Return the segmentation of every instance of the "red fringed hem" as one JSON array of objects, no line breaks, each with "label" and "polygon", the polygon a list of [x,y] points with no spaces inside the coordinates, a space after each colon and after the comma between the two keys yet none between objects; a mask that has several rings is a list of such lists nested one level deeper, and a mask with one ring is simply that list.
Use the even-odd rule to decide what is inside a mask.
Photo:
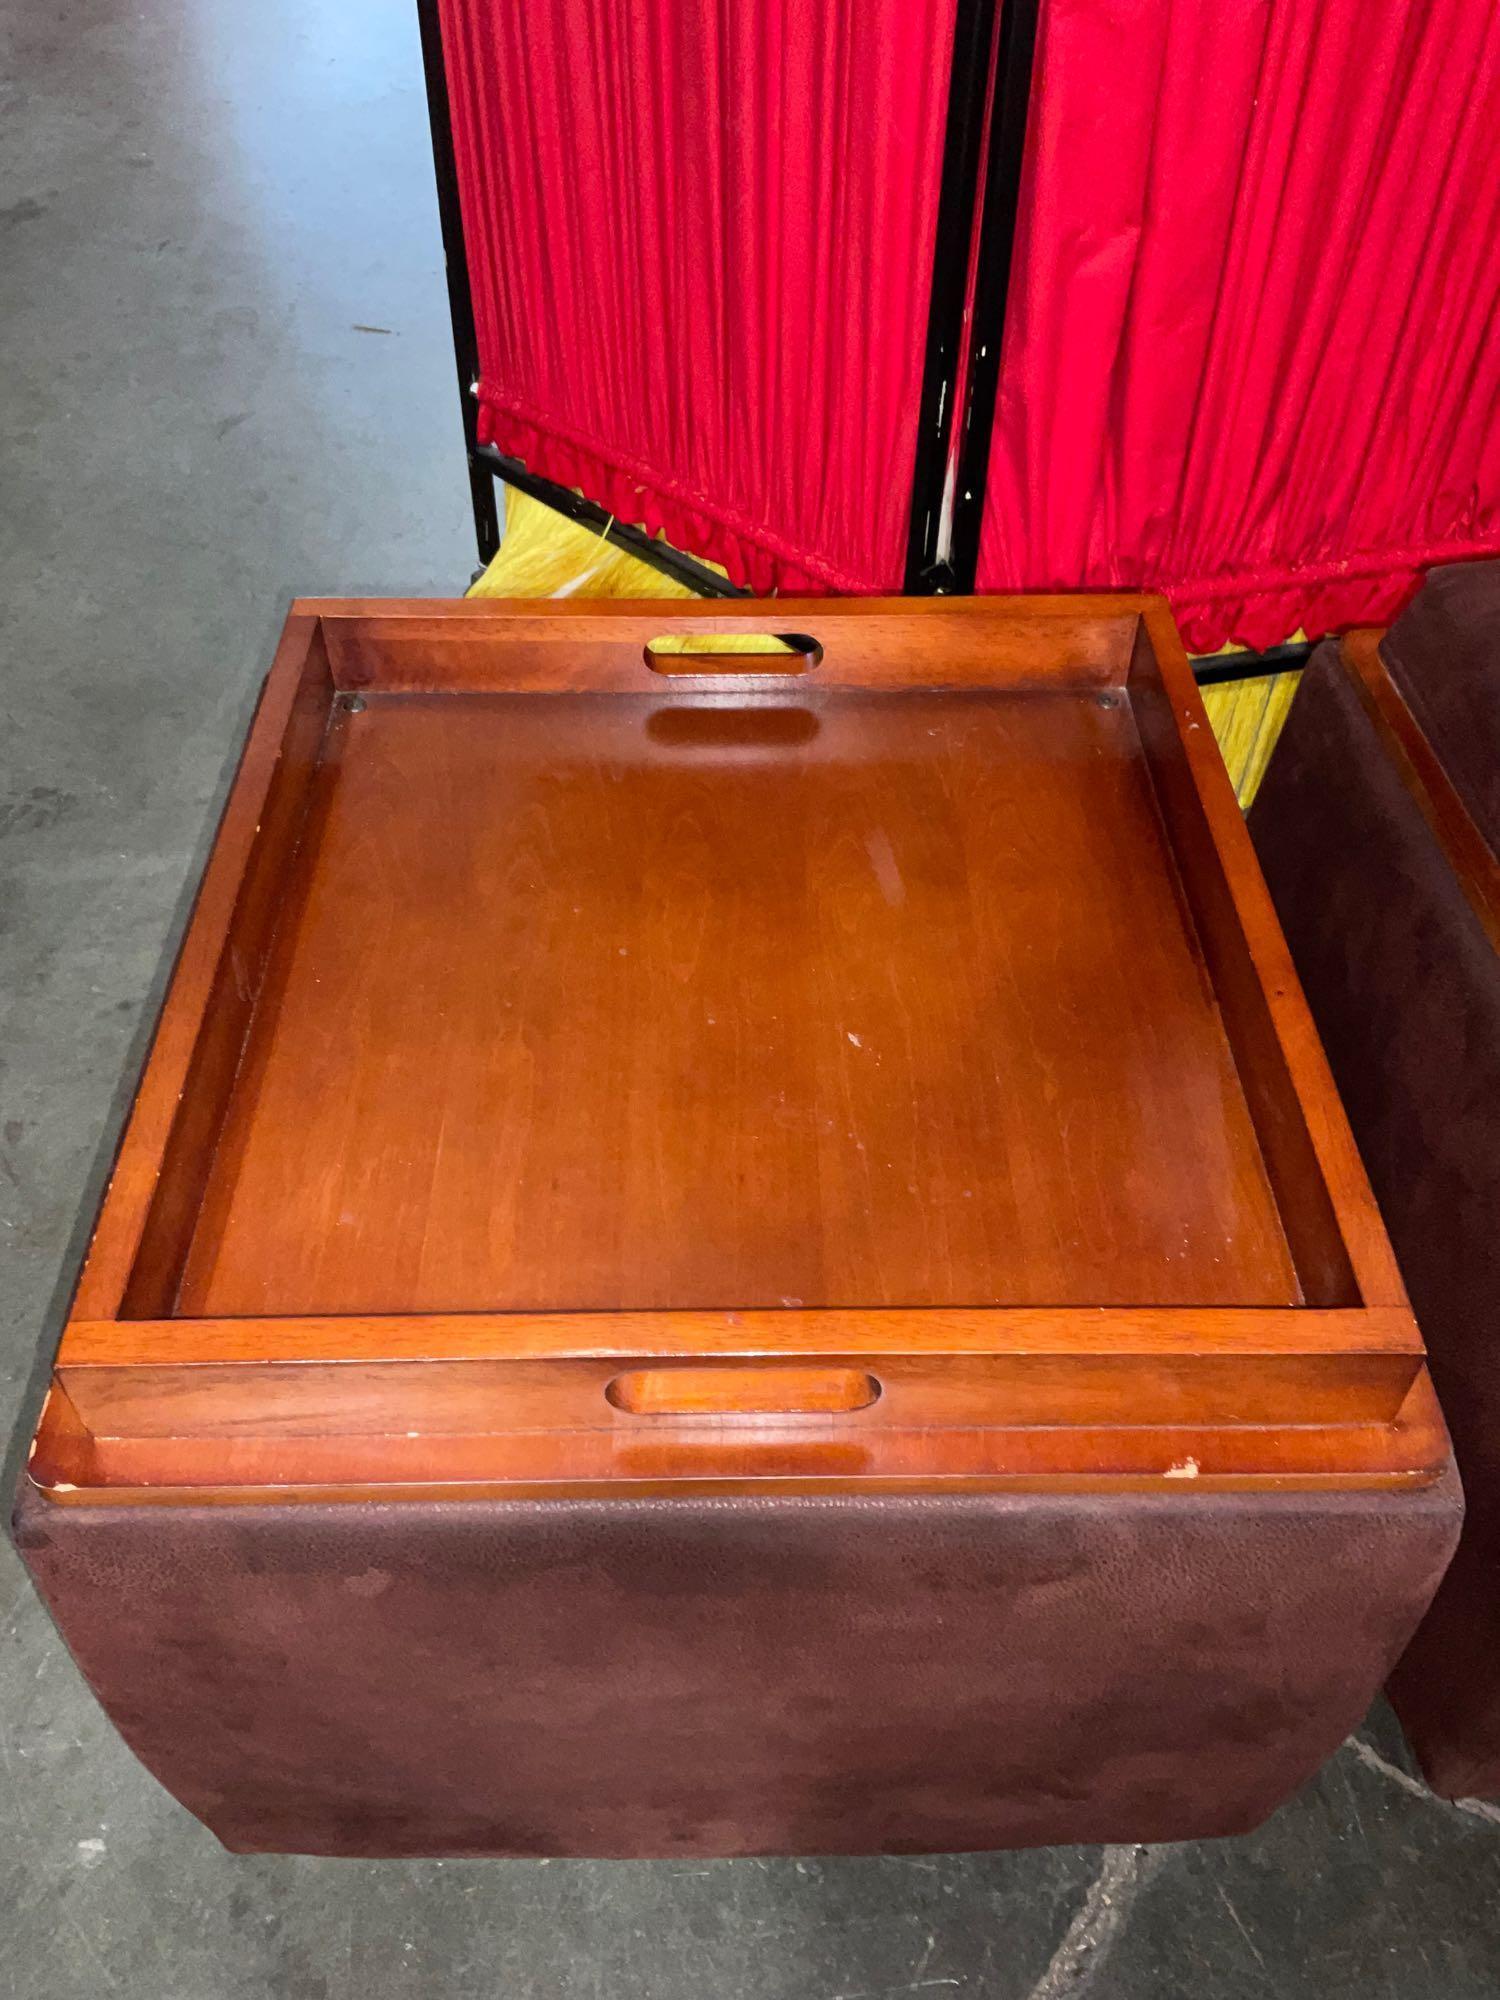
[{"label": "red fringed hem", "polygon": [[1429,567],[1500,554],[1500,535],[1430,545],[1421,549],[1394,549],[1259,575],[1243,573],[1222,578],[1145,584],[1169,597],[1187,649],[1202,656],[1233,642],[1259,650],[1284,642],[1301,629],[1313,640],[1362,624],[1388,624],[1407,605]]},{"label": "red fringed hem", "polygon": [[780,536],[730,509],[707,501],[679,484],[550,422],[545,423],[505,403],[491,391],[480,392],[479,439],[524,463],[529,471],[580,492],[624,522],[665,538],[672,546],[697,558],[721,564],[732,582],[761,596],[776,594],[876,594],[883,586],[851,575],[813,555],[796,550]]},{"label": "red fringed hem", "polygon": [[[577,434],[518,409],[485,390],[480,403],[479,437],[561,486],[580,491],[623,521],[661,536],[682,552],[722,565],[732,582],[761,596],[777,594],[876,594],[888,587],[850,574],[812,554],[797,550],[773,531]],[[1214,579],[1120,581],[1112,587],[1158,589],[1171,601],[1187,649],[1202,656],[1234,642],[1258,650],[1283,643],[1301,629],[1314,639],[1359,624],[1389,623],[1412,597],[1426,569],[1438,564],[1500,554],[1499,536],[1363,555],[1259,575],[1251,570]],[[1049,576],[1016,587],[1038,589],[1078,587]]]}]

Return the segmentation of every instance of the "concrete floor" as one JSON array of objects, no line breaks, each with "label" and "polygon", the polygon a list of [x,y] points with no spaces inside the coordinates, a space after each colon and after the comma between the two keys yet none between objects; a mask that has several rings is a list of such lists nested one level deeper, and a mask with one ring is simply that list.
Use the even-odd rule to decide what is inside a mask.
[{"label": "concrete floor", "polygon": [[[461,587],[472,560],[412,0],[167,0],[11,0],[0,23],[0,717],[0,1365],[7,1416],[25,1433],[116,1123],[173,936],[287,598],[296,591],[430,593]],[[24,2000],[77,2000],[109,1991],[146,2000],[381,2000],[387,1995],[505,1994],[519,2000],[874,2000],[874,1996],[1356,1996],[1462,2000],[1500,1992],[1500,1818],[1427,1797],[1385,1712],[1256,1837],[1215,1845],[919,1860],[687,1864],[364,1864],[229,1857],[138,1768],[95,1708],[6,1547],[0,1549],[0,1992]]]}]

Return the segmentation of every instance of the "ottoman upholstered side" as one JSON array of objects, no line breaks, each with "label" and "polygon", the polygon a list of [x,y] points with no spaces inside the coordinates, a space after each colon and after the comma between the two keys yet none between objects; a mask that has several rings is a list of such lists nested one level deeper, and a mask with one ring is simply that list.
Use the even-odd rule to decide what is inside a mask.
[{"label": "ottoman upholstered side", "polygon": [[[1391,1695],[1430,1783],[1448,1794],[1500,1793],[1500,1376],[1495,1367],[1500,1291],[1500,958],[1331,644],[1314,655],[1250,819],[1259,855],[1426,1340],[1432,1376],[1450,1428],[1469,1510],[1464,1535],[1451,1571],[1391,1683]],[[1500,565],[1487,565],[1492,625],[1500,626]],[[1499,629],[1490,664],[1492,707],[1500,698]],[[1456,707],[1433,689],[1427,705],[1436,716]],[[1436,608],[1451,609],[1452,590],[1443,591]],[[1406,618],[1416,623],[1427,593]]]},{"label": "ottoman upholstered side", "polygon": [[231,1848],[350,1855],[649,1855],[961,1850],[1044,1843],[1175,1839],[1249,1829],[1306,1779],[1359,1718],[1429,1600],[1456,1536],[1460,1502],[1451,1474],[1425,1491],[1373,1494],[984,1496],[216,1507],[59,1507],[28,1491],[17,1514],[17,1540],[74,1654],[133,1750]]}]

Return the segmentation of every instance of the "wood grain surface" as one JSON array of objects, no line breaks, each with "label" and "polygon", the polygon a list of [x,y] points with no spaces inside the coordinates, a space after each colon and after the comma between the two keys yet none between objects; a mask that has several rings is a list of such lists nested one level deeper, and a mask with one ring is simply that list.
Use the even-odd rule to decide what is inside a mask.
[{"label": "wood grain surface", "polygon": [[378,697],[337,721],[323,780],[331,793],[298,857],[298,878],[202,1203],[178,1308],[194,1315],[857,1305],[1288,1303],[1299,1296],[1234,1065],[1177,899],[1129,707],[1116,696],[813,695],[705,708],[647,696]]}]

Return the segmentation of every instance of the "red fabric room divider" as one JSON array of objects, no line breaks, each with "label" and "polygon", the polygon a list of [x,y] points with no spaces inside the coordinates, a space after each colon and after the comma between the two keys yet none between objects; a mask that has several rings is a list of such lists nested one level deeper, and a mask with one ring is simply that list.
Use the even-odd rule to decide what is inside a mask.
[{"label": "red fabric room divider", "polygon": [[752,589],[899,590],[903,576],[953,32],[954,0],[441,0],[441,22],[480,363],[480,439],[694,553],[712,558]]},{"label": "red fabric room divider", "polygon": [[980,551],[981,590],[1151,584],[1172,596],[1190,646],[1206,652],[1230,638],[1258,646],[1393,614],[1423,565],[1500,548],[1500,8],[1484,0],[1049,0],[1043,6],[1021,213]]}]

